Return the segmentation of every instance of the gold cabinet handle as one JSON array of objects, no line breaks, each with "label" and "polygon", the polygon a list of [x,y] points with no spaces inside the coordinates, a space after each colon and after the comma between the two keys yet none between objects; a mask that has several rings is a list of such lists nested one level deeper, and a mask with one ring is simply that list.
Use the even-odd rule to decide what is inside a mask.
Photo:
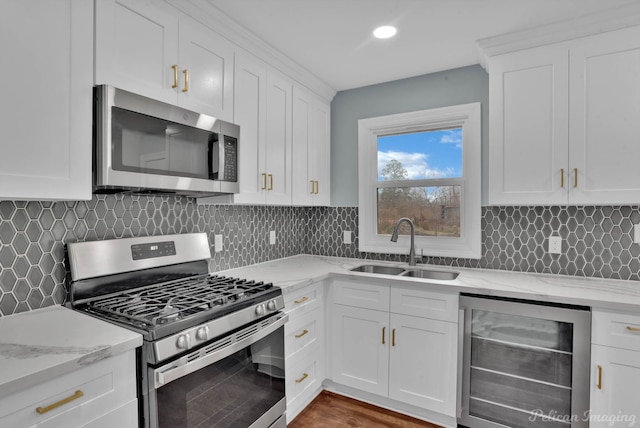
[{"label": "gold cabinet handle", "polygon": [[315,181],[315,194],[319,194],[319,182],[317,181]]},{"label": "gold cabinet handle", "polygon": [[261,190],[266,190],[267,188],[267,175],[266,173],[262,173],[263,183],[263,188],[262,186]]},{"label": "gold cabinet handle", "polygon": [[395,333],[396,329],[394,329],[396,328],[392,329],[392,346],[395,347]]},{"label": "gold cabinet handle", "polygon": [[386,327],[383,327],[382,330],[382,343],[384,346],[385,342],[385,333]]},{"label": "gold cabinet handle", "polygon": [[601,390],[602,388],[602,366],[598,365],[597,367],[598,371],[598,377],[597,388]]},{"label": "gold cabinet handle", "polygon": [[185,93],[189,91],[189,71],[190,70],[186,69],[184,71],[183,69],[184,79],[184,87],[181,91]]},{"label": "gold cabinet handle", "polygon": [[626,329],[631,332],[640,332],[640,328],[628,326],[627,325]]},{"label": "gold cabinet handle", "polygon": [[309,333],[309,331],[305,329],[298,335],[295,335],[295,338],[298,339],[304,336]]},{"label": "gold cabinet handle", "polygon": [[561,188],[564,188],[564,170],[562,167],[561,172]]},{"label": "gold cabinet handle", "polygon": [[578,187],[578,168],[574,168],[574,187]]},{"label": "gold cabinet handle", "polygon": [[273,191],[273,176],[272,174],[268,174],[269,180],[269,186],[267,190],[271,191],[272,189]]},{"label": "gold cabinet handle", "polygon": [[305,296],[304,297],[298,300],[294,301],[294,303],[299,304],[304,302],[308,300],[308,298],[309,297]]},{"label": "gold cabinet handle", "polygon": [[179,65],[175,64],[170,67],[173,69],[173,78],[174,82],[172,86],[174,89],[178,87],[178,66]]},{"label": "gold cabinet handle", "polygon": [[304,381],[309,375],[306,373],[304,373],[302,377],[298,379],[295,380],[296,383],[300,383]]},{"label": "gold cabinet handle", "polygon": [[46,413],[68,403],[77,399],[83,396],[85,394],[81,390],[77,390],[74,394],[57,402],[45,407],[37,407],[36,410],[37,413],[42,414]]},{"label": "gold cabinet handle", "polygon": [[314,180],[310,180],[311,185],[311,189],[310,194],[314,194],[315,182]]}]

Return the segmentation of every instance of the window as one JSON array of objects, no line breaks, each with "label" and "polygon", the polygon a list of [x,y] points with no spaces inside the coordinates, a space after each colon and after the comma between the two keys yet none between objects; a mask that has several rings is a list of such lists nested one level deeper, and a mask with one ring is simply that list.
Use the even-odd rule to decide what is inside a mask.
[{"label": "window", "polygon": [[[470,104],[359,120],[359,233],[360,251],[386,253],[409,253],[409,235],[403,235],[396,244],[389,241],[393,228],[399,218],[408,217],[415,223],[416,253],[433,256],[481,258],[480,202],[481,198],[481,136],[480,103]],[[408,228],[400,232],[408,234]]]}]

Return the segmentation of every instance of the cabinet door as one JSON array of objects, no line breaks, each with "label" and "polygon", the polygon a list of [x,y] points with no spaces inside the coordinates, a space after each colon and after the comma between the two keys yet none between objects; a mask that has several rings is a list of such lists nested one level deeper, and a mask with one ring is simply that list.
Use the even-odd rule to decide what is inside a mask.
[{"label": "cabinet door", "polygon": [[391,342],[389,378],[389,398],[434,411],[452,417],[456,416],[457,355],[456,351],[457,341],[457,325],[453,323],[403,315],[390,314]]},{"label": "cabinet door", "polygon": [[578,46],[571,48],[570,65],[571,74],[570,107],[570,166],[572,175],[577,168],[577,187],[570,190],[570,203],[587,204],[596,203],[614,204],[637,203],[640,199],[640,170],[637,163],[640,153],[638,138],[640,131],[640,92],[637,88],[640,82],[640,28],[636,27],[590,37],[580,41]]},{"label": "cabinet door", "polygon": [[171,88],[175,83],[172,66],[178,64],[178,18],[159,8],[149,0],[142,1],[128,0],[96,0],[96,50],[95,59],[96,63],[95,84],[109,84],[128,91],[173,104],[177,103],[177,88]]},{"label": "cabinet door", "polygon": [[0,153],[0,199],[73,200],[87,200],[91,198],[91,112],[93,59],[92,52],[92,26],[93,6],[91,1],[56,0],[34,3],[15,0],[2,2],[0,17],[0,49],[2,53],[3,77],[0,81],[0,126],[3,130],[3,141]]},{"label": "cabinet door", "polygon": [[490,61],[490,133],[489,202],[494,205],[503,204],[511,205],[532,204],[562,204],[567,202],[568,128],[568,51],[565,45],[543,47],[502,55]]},{"label": "cabinet door", "polygon": [[313,198],[314,205],[319,206],[330,206],[330,105],[316,96],[313,101],[311,115],[311,121],[312,129],[309,150],[309,160],[313,178],[316,182]]},{"label": "cabinet door", "polygon": [[[614,427],[621,428],[628,428],[632,417],[634,421],[640,420],[640,353],[638,352],[597,345],[593,345],[591,358],[592,362],[591,383],[591,414],[590,428],[597,428]],[[600,379],[600,388],[597,387]]]},{"label": "cabinet door", "polygon": [[315,188],[312,168],[311,164],[313,161],[310,149],[312,136],[312,97],[310,93],[296,85],[293,89],[292,127],[293,125],[292,146],[292,203],[295,205],[313,205],[313,193]]},{"label": "cabinet door", "polygon": [[266,196],[267,203],[289,205],[291,204],[291,168],[292,130],[291,126],[292,108],[292,83],[270,72],[267,77],[266,120],[266,129],[265,170],[261,172],[267,174],[266,185],[267,189]]},{"label": "cabinet door", "polygon": [[[179,40],[179,62],[180,70],[179,77],[181,81],[179,92],[179,103],[181,107],[201,113],[207,114],[228,121],[233,122],[233,47],[228,41],[195,21],[186,18],[180,21]],[[189,78],[188,89],[185,86],[185,70],[188,74]]]},{"label": "cabinet door", "polygon": [[238,146],[238,154],[241,161],[238,167],[240,189],[238,194],[234,195],[234,202],[263,204],[265,200],[265,189],[262,173],[265,173],[266,125],[267,70],[263,64],[248,55],[237,54],[235,58],[235,64],[234,117],[235,123],[240,126],[240,138]]},{"label": "cabinet door", "polygon": [[388,364],[390,340],[388,325],[389,316],[387,312],[352,307],[334,304],[332,308],[332,328],[331,332],[332,350],[332,380],[338,383],[372,393],[384,396],[388,395],[388,380],[389,368]]}]

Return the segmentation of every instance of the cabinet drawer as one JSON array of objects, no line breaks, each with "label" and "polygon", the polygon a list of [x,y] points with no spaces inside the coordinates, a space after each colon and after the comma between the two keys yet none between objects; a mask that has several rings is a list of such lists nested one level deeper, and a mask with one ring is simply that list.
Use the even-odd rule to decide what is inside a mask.
[{"label": "cabinet drawer", "polygon": [[285,358],[288,359],[308,349],[321,341],[323,334],[324,317],[320,308],[316,308],[310,313],[296,319],[285,324]]},{"label": "cabinet drawer", "polygon": [[457,322],[458,318],[458,294],[452,294],[412,288],[406,288],[398,286],[391,286],[391,298],[390,311],[394,313],[452,322]]},{"label": "cabinet drawer", "polygon": [[[0,426],[17,427],[38,425],[44,427],[79,426],[89,422],[136,399],[135,354],[133,350],[82,368],[76,371],[48,381],[15,394],[0,401]],[[42,414],[36,412],[36,408],[45,408],[75,395],[78,397],[70,401]],[[120,424],[121,428],[137,426],[137,417],[128,424]]]},{"label": "cabinet drawer", "polygon": [[598,309],[592,309],[592,343],[626,349],[640,351],[640,314],[620,312],[614,312]]},{"label": "cabinet drawer", "polygon": [[305,396],[306,392],[310,393],[320,387],[320,382],[323,380],[318,378],[320,361],[316,358],[304,359],[290,368],[287,367],[286,382],[286,393],[288,406]]},{"label": "cabinet drawer", "polygon": [[338,279],[333,282],[332,287],[333,303],[337,304],[377,310],[389,311],[389,284],[378,284],[370,281],[364,282],[362,280]]},{"label": "cabinet drawer", "polygon": [[322,293],[322,284],[318,284],[295,291],[294,292],[285,294],[284,299],[285,303],[285,307],[284,311],[289,315],[289,320],[291,321],[298,317],[303,315],[313,310],[321,305]]}]

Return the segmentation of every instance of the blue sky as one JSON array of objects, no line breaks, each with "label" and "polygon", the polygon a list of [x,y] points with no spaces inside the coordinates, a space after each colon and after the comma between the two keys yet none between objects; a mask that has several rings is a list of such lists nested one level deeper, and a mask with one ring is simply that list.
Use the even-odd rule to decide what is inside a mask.
[{"label": "blue sky", "polygon": [[417,133],[378,137],[378,177],[381,181],[380,172],[392,158],[401,162],[403,167],[408,171],[408,179],[461,177],[462,173],[462,128],[421,132]]}]

